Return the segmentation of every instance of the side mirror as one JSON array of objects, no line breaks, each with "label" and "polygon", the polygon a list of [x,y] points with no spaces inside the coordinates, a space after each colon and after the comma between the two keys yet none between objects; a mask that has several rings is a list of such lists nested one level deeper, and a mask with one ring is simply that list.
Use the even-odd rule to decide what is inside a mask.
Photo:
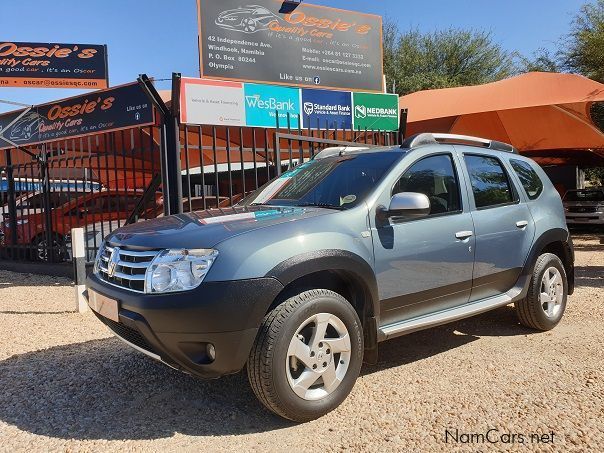
[{"label": "side mirror", "polygon": [[393,217],[420,218],[429,215],[431,208],[429,199],[425,194],[412,192],[401,192],[392,196],[389,207],[384,213],[386,218]]}]

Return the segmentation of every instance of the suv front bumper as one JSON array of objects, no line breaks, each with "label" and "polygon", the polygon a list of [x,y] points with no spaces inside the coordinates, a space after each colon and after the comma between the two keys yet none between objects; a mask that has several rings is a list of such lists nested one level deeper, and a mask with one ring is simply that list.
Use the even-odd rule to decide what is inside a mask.
[{"label": "suv front bumper", "polygon": [[[223,282],[205,282],[193,291],[158,295],[135,293],[108,284],[91,274],[86,286],[101,295],[117,301],[119,323],[95,312],[96,316],[117,336],[136,349],[177,369],[204,378],[214,378],[240,371],[245,364],[263,318],[272,302],[283,288],[280,282],[273,278],[264,278]],[[208,343],[215,348],[215,360],[208,356]]]}]

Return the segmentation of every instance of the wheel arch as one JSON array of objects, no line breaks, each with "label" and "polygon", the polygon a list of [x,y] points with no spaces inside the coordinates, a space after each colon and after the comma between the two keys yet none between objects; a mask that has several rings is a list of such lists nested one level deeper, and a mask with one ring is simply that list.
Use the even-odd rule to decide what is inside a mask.
[{"label": "wheel arch", "polygon": [[567,275],[568,285],[568,294],[570,295],[574,292],[575,284],[574,259],[574,252],[571,235],[566,229],[560,228],[556,228],[547,231],[537,238],[530,250],[523,272],[523,276],[530,278],[534,270],[538,257],[544,253],[551,253],[559,257],[563,264]]},{"label": "wheel arch", "polygon": [[379,316],[379,299],[377,283],[373,269],[365,259],[351,252],[339,250],[324,250],[298,255],[290,258],[277,265],[267,273],[266,277],[276,278],[284,287],[269,307],[268,312],[299,291],[311,289],[329,289],[341,295],[348,300],[355,309],[362,323],[366,350],[373,350],[377,348],[377,320]]}]

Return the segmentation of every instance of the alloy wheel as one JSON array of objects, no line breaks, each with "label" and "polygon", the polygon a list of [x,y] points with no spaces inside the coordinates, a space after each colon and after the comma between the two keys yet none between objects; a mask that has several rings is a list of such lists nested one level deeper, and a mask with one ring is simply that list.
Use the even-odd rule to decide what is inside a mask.
[{"label": "alloy wheel", "polygon": [[555,318],[561,310],[564,297],[564,287],[562,275],[558,269],[554,266],[547,268],[543,275],[540,288],[540,300],[541,306],[545,314],[549,318]]},{"label": "alloy wheel", "polygon": [[348,331],[344,323],[335,315],[328,313],[319,313],[310,317],[300,325],[290,342],[286,359],[286,372],[289,384],[294,392],[302,399],[311,401],[321,399],[331,394],[340,384],[346,375],[349,367],[351,355],[351,343]]}]

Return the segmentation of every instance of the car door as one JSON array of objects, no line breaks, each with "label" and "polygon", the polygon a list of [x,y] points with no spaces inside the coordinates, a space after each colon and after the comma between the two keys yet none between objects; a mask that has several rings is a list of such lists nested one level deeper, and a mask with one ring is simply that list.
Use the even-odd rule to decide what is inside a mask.
[{"label": "car door", "polygon": [[474,222],[476,241],[476,248],[471,301],[478,300],[501,294],[511,289],[519,278],[531,245],[535,231],[534,223],[528,207],[520,197],[520,192],[515,186],[504,161],[493,155],[472,152],[463,152],[464,167],[472,192],[472,215]]},{"label": "car door", "polygon": [[381,302],[380,320],[383,325],[423,315],[466,303],[470,297],[474,252],[473,222],[467,203],[467,193],[464,185],[460,180],[459,163],[452,147],[448,147],[449,151],[425,155],[418,151],[418,158],[402,171],[395,184],[381,194],[378,203],[388,207],[392,194],[400,192],[420,192],[428,196],[431,202],[431,213],[419,219],[391,218],[385,221],[381,220],[375,208],[370,215],[374,243],[375,267]]}]

